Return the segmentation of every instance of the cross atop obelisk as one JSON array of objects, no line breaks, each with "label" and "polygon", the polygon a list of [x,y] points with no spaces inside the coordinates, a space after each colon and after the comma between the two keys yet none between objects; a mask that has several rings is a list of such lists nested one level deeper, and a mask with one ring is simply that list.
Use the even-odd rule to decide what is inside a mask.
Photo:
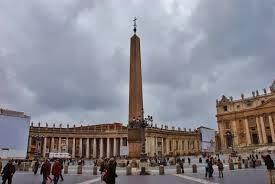
[{"label": "cross atop obelisk", "polygon": [[134,23],[134,29],[133,30],[136,35],[137,27],[137,23],[136,25],[137,18],[135,17],[133,21]]}]

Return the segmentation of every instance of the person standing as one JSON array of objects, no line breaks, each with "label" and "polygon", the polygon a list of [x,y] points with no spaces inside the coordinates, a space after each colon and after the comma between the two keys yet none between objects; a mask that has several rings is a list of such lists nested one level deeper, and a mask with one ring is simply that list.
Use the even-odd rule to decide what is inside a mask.
[{"label": "person standing", "polygon": [[115,180],[117,176],[116,172],[116,168],[117,164],[114,158],[111,158],[108,163],[106,169],[104,178],[103,178],[106,183],[107,184],[115,184]]},{"label": "person standing", "polygon": [[2,170],[2,165],[1,156],[0,158],[0,174]]},{"label": "person standing", "polygon": [[208,162],[209,164],[209,159],[206,159],[205,172],[205,177],[207,178],[209,173],[209,169]]},{"label": "person standing", "polygon": [[2,180],[3,180],[2,184],[6,184],[7,179],[8,180],[8,184],[11,184],[12,182],[12,178],[15,172],[15,166],[13,164],[13,160],[9,160],[9,161],[5,166],[2,172]]},{"label": "person standing", "polygon": [[191,160],[188,156],[188,163],[190,166]]},{"label": "person standing", "polygon": [[219,178],[223,178],[223,168],[224,170],[223,164],[219,158],[217,163],[219,174]]},{"label": "person standing", "polygon": [[213,177],[213,171],[214,173],[213,164],[213,158],[211,157],[208,163],[208,166],[209,178]]},{"label": "person standing", "polygon": [[59,161],[60,160],[56,160],[53,165],[52,170],[52,174],[54,177],[53,182],[54,180],[54,184],[57,184],[59,180],[59,176],[61,175],[61,165]]},{"label": "person standing", "polygon": [[43,176],[43,179],[42,184],[46,184],[46,183],[49,178],[52,182],[52,179],[50,178],[51,164],[47,158],[44,163],[43,163],[41,167],[40,174],[44,175]]}]

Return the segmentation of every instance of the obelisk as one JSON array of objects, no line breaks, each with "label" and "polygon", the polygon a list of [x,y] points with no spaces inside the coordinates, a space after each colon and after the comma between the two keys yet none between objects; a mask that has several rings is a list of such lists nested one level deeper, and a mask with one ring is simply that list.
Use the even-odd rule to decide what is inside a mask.
[{"label": "obelisk", "polygon": [[143,120],[143,104],[142,81],[141,58],[140,43],[140,39],[136,34],[137,29],[136,28],[136,17],[134,20],[134,34],[131,38],[130,45],[130,70],[129,93],[129,109],[128,124],[129,122],[128,131],[129,156],[131,158],[139,158],[141,153],[142,147],[142,131],[137,122]]}]

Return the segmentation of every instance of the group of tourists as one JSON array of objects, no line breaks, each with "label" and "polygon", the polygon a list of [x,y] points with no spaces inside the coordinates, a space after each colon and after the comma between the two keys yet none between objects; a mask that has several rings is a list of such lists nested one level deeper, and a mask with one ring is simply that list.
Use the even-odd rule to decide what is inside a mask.
[{"label": "group of tourists", "polygon": [[219,178],[223,178],[223,172],[224,168],[223,163],[219,158],[217,161],[217,162],[212,158],[214,157],[211,157],[207,158],[205,162],[206,162],[205,167],[205,177],[212,178],[213,176],[214,170],[213,165],[217,165],[219,173]]},{"label": "group of tourists", "polygon": [[101,172],[102,178],[101,176],[102,180],[103,181],[107,184],[115,184],[115,180],[117,176],[116,171],[117,163],[114,157],[113,157],[109,159],[108,158],[102,159],[98,161],[95,161],[95,165],[99,165],[100,167],[99,171]]}]

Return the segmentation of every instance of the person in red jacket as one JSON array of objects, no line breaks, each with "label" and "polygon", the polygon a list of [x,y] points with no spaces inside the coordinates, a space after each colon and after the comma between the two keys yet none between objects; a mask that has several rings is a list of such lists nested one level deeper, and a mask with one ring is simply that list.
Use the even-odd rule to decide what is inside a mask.
[{"label": "person in red jacket", "polygon": [[61,174],[61,162],[60,164],[59,160],[56,160],[53,165],[52,170],[52,175],[55,177],[53,178],[54,184],[57,184],[59,179],[59,177]]}]

